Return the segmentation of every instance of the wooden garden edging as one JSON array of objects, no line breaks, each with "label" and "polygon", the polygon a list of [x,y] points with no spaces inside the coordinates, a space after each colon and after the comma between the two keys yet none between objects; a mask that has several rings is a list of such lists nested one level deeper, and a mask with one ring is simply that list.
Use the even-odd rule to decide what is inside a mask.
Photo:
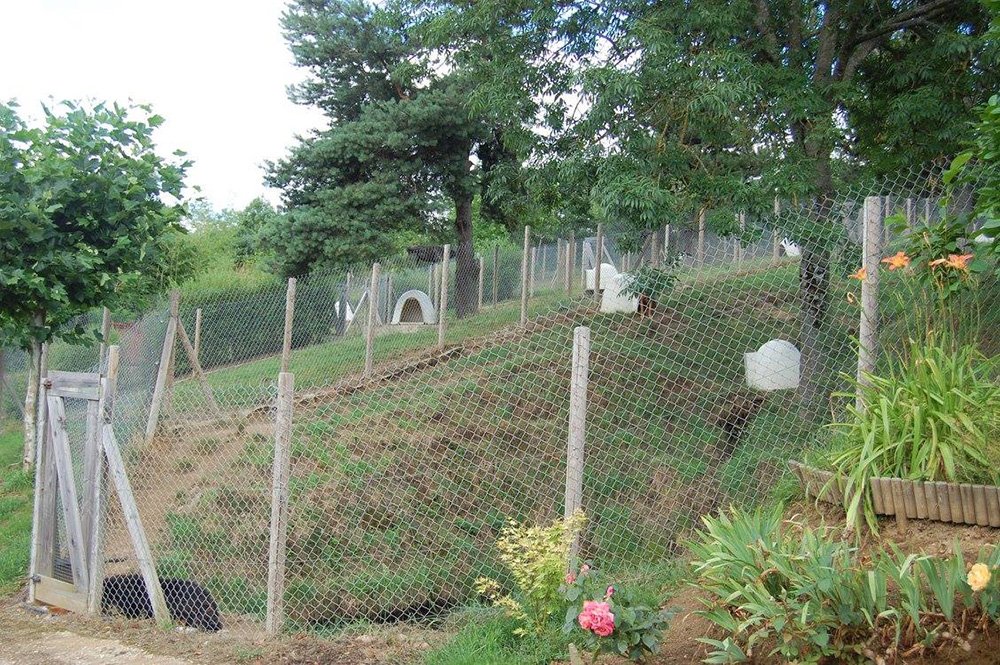
[{"label": "wooden garden edging", "polygon": [[[960,524],[1000,527],[1000,487],[995,486],[933,481],[917,481],[894,478],[871,478],[869,484],[874,510],[877,515],[897,516],[900,511],[906,518],[923,519]],[[800,481],[807,495],[826,503],[842,504],[844,496],[844,479],[838,477],[836,484],[829,482],[835,477],[833,472],[818,469],[790,460],[789,467]]]}]

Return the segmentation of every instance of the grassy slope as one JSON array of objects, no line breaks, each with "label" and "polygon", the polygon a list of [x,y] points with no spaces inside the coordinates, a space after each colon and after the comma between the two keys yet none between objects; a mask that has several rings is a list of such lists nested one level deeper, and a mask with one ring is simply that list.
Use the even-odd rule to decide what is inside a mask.
[{"label": "grassy slope", "polygon": [[[795,267],[684,286],[651,319],[563,309],[541,319],[528,335],[510,337],[419,373],[295,410],[292,456],[288,608],[292,619],[310,624],[366,615],[373,598],[381,609],[418,614],[440,603],[464,603],[476,575],[505,576],[495,560],[494,542],[508,517],[538,521],[561,511],[569,359],[574,325],[591,325],[593,338],[585,500],[591,520],[584,551],[598,552],[604,564],[630,577],[659,578],[677,537],[696,517],[690,506],[706,499],[704,485],[741,502],[759,497],[806,434],[784,395],[769,397],[733,458],[714,466],[710,456],[723,434],[710,418],[743,390],[743,354],[775,336],[794,336],[797,283]],[[266,493],[270,477],[270,438],[227,432],[206,445],[225,452],[226,466],[198,476],[206,444],[197,431],[179,431],[165,446],[191,470],[190,483],[215,487],[192,505],[189,491],[167,507],[164,560],[172,572],[206,580],[232,611],[260,612],[260,524],[267,519]],[[294,352],[308,383],[330,380],[360,359],[350,340]],[[275,376],[275,359],[212,372],[212,382],[220,387]],[[450,328],[453,342],[494,329],[500,317],[457,322]],[[849,329],[831,342],[836,369],[849,362]],[[517,321],[516,303],[505,310],[508,320]]]},{"label": "grassy slope", "polygon": [[0,593],[8,592],[23,581],[27,571],[32,513],[32,485],[31,476],[23,472],[20,467],[23,440],[20,429],[12,425],[0,429]]}]

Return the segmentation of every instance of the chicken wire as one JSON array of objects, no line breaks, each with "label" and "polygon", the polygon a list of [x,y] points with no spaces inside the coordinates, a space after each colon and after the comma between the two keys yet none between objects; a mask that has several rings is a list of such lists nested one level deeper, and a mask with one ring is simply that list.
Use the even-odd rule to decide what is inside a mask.
[{"label": "chicken wire", "polygon": [[[325,630],[357,622],[419,620],[477,600],[472,582],[481,575],[511,585],[494,544],[508,519],[537,523],[554,520],[563,510],[573,329],[590,327],[591,347],[582,505],[589,519],[581,538],[581,556],[622,579],[654,584],[700,518],[722,506],[756,504],[787,473],[786,462],[812,443],[841,406],[830,395],[849,388],[857,365],[858,308],[846,298],[859,287],[849,276],[860,263],[865,196],[880,195],[883,215],[904,211],[914,232],[938,219],[939,180],[925,173],[845,191],[822,213],[833,250],[825,262],[825,314],[811,351],[818,358],[808,379],[814,390],[755,391],[747,386],[744,357],[772,338],[803,345],[801,258],[817,216],[808,206],[785,203],[777,216],[770,210],[740,216],[729,235],[698,229],[696,218],[640,231],[610,224],[602,228],[603,260],[621,271],[669,264],[677,282],[640,313],[599,313],[599,298],[586,288],[585,271],[595,269],[597,236],[532,239],[527,266],[528,322],[520,325],[523,249],[512,241],[483,249],[474,259],[398,257],[381,263],[371,291],[372,273],[364,269],[302,277],[296,285],[289,370],[295,377],[290,457],[284,603],[286,630]],[[227,629],[259,630],[267,607],[277,384],[284,329],[286,285],[274,284],[250,293],[236,289],[180,304],[180,320],[197,353],[200,376],[180,341],[174,348],[173,366],[155,436],[147,440],[145,431],[169,310],[160,306],[122,333],[123,356],[114,422],[158,571],[163,577],[196,581],[214,596]],[[116,502],[109,502],[105,562],[109,575],[135,572],[134,554]],[[886,331],[906,318],[905,308],[883,306]],[[973,297],[980,305],[996,295],[995,282],[986,280]],[[372,321],[373,372],[364,372],[369,317]],[[902,239],[886,232],[880,254],[893,254]],[[438,345],[441,298],[446,298],[444,344]],[[881,302],[890,303],[900,285],[885,281]],[[984,352],[996,354],[994,335],[983,336]]]}]

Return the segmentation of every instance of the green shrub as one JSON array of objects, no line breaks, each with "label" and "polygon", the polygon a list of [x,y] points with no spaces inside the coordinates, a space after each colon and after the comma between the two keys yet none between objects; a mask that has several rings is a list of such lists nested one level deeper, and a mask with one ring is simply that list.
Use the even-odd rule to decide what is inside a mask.
[{"label": "green shrub", "polygon": [[958,627],[1000,620],[1000,589],[995,578],[985,584],[969,585],[1000,573],[1000,547],[981,557],[978,580],[968,573],[958,545],[951,560],[902,554],[897,548],[875,555],[869,563],[850,544],[831,538],[827,529],[813,529],[790,522],[782,523],[781,506],[749,512],[734,509],[716,518],[703,518],[705,528],[690,546],[694,557],[695,585],[710,596],[709,608],[700,613],[730,634],[724,640],[701,639],[715,649],[708,662],[718,663],[741,662],[765,650],[796,662],[815,662],[828,657],[857,659],[864,655],[873,659],[878,651],[906,648],[921,643],[928,648],[950,636],[962,634]]},{"label": "green shrub", "polygon": [[[997,364],[996,359],[988,360],[972,346],[966,345],[955,348],[930,336],[926,341],[911,342],[907,361],[901,359],[881,375],[866,375],[857,388],[867,409],[848,406],[849,419],[831,426],[836,431],[830,465],[846,477],[845,506],[848,524],[857,524],[863,514],[872,528],[876,528],[868,481],[871,477],[889,476],[920,480],[944,480],[954,482],[1000,482],[998,439],[1000,432],[1000,385],[993,377]],[[842,397],[853,399],[855,393],[837,393]]]}]

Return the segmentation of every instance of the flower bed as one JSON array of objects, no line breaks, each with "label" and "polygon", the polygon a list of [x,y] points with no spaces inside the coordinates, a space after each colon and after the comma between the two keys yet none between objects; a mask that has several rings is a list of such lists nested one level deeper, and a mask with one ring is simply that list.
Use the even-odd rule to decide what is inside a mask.
[{"label": "flower bed", "polygon": [[[876,515],[895,516],[900,511],[908,518],[984,526],[1000,527],[1000,486],[945,482],[918,481],[895,478],[874,477],[868,482]],[[838,477],[834,483],[834,473],[791,461],[788,466],[799,479],[807,495],[826,503],[841,505],[844,501],[844,480]]]}]

